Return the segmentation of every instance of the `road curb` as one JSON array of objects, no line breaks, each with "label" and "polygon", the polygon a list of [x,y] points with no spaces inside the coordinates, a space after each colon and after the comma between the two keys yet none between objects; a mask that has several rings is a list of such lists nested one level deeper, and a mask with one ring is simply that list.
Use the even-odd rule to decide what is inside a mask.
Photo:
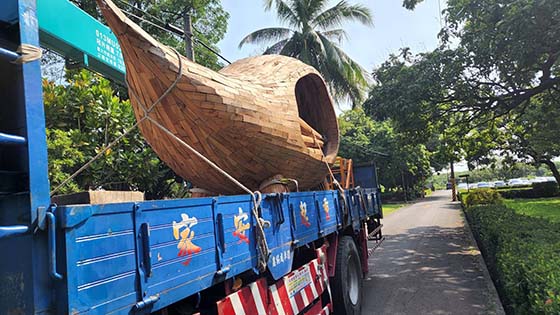
[{"label": "road curb", "polygon": [[490,300],[495,305],[489,310],[491,314],[502,315],[506,314],[496,288],[488,270],[487,266],[485,262],[481,251],[475,238],[471,228],[465,212],[463,208],[459,205],[461,209],[462,217],[464,222],[464,226],[466,233],[474,247],[478,250],[479,254],[477,255],[477,259],[481,268],[486,284],[488,291],[491,296]]}]

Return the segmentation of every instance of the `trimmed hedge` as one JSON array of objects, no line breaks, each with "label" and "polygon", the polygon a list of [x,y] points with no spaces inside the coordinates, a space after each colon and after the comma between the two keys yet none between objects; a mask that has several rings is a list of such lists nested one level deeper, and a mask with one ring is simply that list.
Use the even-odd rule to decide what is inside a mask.
[{"label": "trimmed hedge", "polygon": [[532,189],[532,184],[527,184],[529,185],[521,185],[515,186],[509,187],[511,186],[499,187],[496,189],[500,190],[508,190],[525,189]]},{"label": "trimmed hedge", "polygon": [[501,297],[507,313],[512,314],[560,314],[560,224],[537,218],[520,215],[502,205],[484,205],[466,208],[466,213],[472,229]]},{"label": "trimmed hedge", "polygon": [[464,194],[460,194],[460,200],[464,208],[465,207],[470,207],[475,205],[490,204],[503,204],[503,199],[500,193],[494,189],[488,188],[480,189],[476,189],[469,193]]},{"label": "trimmed hedge", "polygon": [[[540,198],[554,197],[560,195],[559,186],[554,182],[544,182],[540,183],[534,183],[530,186],[525,186],[512,188],[508,187],[492,188],[491,189],[500,193],[503,198],[510,199]],[[487,190],[490,188],[476,188],[470,190],[470,193],[476,192],[482,190]],[[460,196],[466,195],[467,191],[463,190],[459,192]]]},{"label": "trimmed hedge", "polygon": [[539,197],[534,197],[535,195],[532,188],[519,188],[521,189],[516,189],[500,190],[499,192],[502,196],[502,197],[507,199],[528,198],[537,198]]},{"label": "trimmed hedge", "polygon": [[534,198],[549,197],[553,197],[558,195],[559,193],[559,187],[557,183],[555,182],[543,182],[541,183],[533,183],[532,188],[533,186],[533,194],[536,196],[540,196]]}]

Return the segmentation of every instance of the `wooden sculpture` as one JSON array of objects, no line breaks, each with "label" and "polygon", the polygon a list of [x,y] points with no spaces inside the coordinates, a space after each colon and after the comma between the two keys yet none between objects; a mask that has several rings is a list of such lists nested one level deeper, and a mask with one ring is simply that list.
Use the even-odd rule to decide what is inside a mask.
[{"label": "wooden sculpture", "polygon": [[[174,88],[157,104],[149,115],[179,138],[190,145],[246,186],[255,191],[266,180],[278,175],[297,180],[301,189],[310,189],[320,184],[328,173],[326,162],[331,164],[336,157],[339,143],[339,133],[337,121],[331,98],[320,74],[312,67],[292,58],[278,55],[266,55],[242,59],[216,72],[193,62],[160,43],[125,16],[110,0],[97,0],[106,21],[119,40],[127,70],[126,75],[131,95],[138,95],[137,99],[131,96],[131,102],[138,120],[145,114],[141,106],[149,107],[174,83],[181,67],[180,79]],[[243,191],[186,148],[182,144],[146,119],[139,127],[146,140],[163,161],[178,174],[199,187],[217,194],[231,194]]]}]

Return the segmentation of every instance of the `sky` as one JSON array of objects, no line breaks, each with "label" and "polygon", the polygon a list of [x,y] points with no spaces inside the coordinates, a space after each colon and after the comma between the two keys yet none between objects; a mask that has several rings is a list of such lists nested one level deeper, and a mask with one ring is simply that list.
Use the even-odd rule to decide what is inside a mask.
[{"label": "sky", "polygon": [[[413,11],[403,9],[401,0],[348,0],[352,4],[359,3],[370,8],[374,19],[374,27],[369,27],[353,22],[343,25],[349,38],[342,46],[345,52],[367,70],[370,71],[384,62],[391,53],[397,53],[401,47],[411,47],[413,54],[434,49],[438,43],[437,33],[440,29],[440,1],[443,8],[446,0],[426,0]],[[265,46],[248,45],[239,50],[238,45],[240,40],[248,34],[258,29],[282,25],[273,12],[264,12],[263,0],[222,0],[222,5],[230,14],[228,30],[224,38],[218,45],[224,56],[230,60],[235,60],[260,53]],[[335,4],[335,0],[330,2],[331,6]]]}]

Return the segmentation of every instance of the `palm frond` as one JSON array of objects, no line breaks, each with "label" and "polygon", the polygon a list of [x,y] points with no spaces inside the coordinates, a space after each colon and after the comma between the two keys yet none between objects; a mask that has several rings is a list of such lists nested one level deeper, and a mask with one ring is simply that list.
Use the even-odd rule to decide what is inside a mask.
[{"label": "palm frond", "polygon": [[310,20],[311,22],[311,17],[309,16],[308,11],[307,0],[299,1],[295,0],[297,1],[291,1],[292,3],[292,9],[298,20],[299,21],[302,28],[307,25],[309,25]]},{"label": "palm frond", "polygon": [[327,31],[322,32],[318,32],[321,34],[329,40],[333,40],[340,44],[341,43],[345,40],[348,40],[348,36],[345,30],[341,29],[336,29]]},{"label": "palm frond", "polygon": [[316,55],[320,58],[324,59],[326,54],[324,46],[319,33],[315,31],[310,31],[305,34],[305,41],[306,39],[307,46],[312,53]]},{"label": "palm frond", "polygon": [[301,33],[297,32],[295,32],[282,49],[279,54],[292,57],[297,58],[301,60],[299,57],[301,52],[303,48],[302,39]]},{"label": "palm frond", "polygon": [[369,8],[359,4],[351,5],[346,1],[342,0],[334,6],[328,9],[313,19],[312,24],[313,27],[317,27],[322,30],[328,30],[329,28],[341,26],[345,21],[357,21],[368,26],[373,24],[373,19]]},{"label": "palm frond", "polygon": [[355,106],[360,105],[363,101],[365,96],[365,92],[369,82],[366,71],[343,51],[340,47],[328,40],[324,35],[320,34],[324,46],[327,53],[326,65],[330,78],[328,82],[334,97],[338,100],[345,100],[350,99]]},{"label": "palm frond", "polygon": [[263,55],[272,54],[279,54],[290,39],[291,38],[287,38],[285,39],[280,41],[267,48],[263,53]]},{"label": "palm frond", "polygon": [[365,92],[363,88],[357,85],[347,76],[348,71],[348,65],[346,65],[344,71],[331,71],[333,77],[329,85],[334,98],[338,101],[345,101],[350,100],[353,104],[353,108],[361,105],[365,97]]},{"label": "palm frond", "polygon": [[267,42],[283,40],[289,37],[293,31],[291,29],[278,27],[272,28],[266,28],[255,31],[243,38],[239,44],[239,48],[246,44],[252,44],[267,43]]},{"label": "palm frond", "polygon": [[287,23],[292,26],[298,26],[299,20],[289,4],[282,0],[265,0],[265,10],[270,10],[274,6],[280,20]]},{"label": "palm frond", "polygon": [[324,79],[328,84],[332,79],[331,72],[330,68],[334,65],[338,65],[341,61],[336,54],[332,47],[332,43],[330,41],[320,34],[317,35],[321,44],[316,46],[321,50],[315,52],[315,58],[313,66],[320,72]]},{"label": "palm frond", "polygon": [[322,12],[324,11],[326,4],[327,6],[328,1],[324,0],[309,0],[305,1],[300,1],[306,3],[307,9],[307,15],[309,18],[309,20],[312,20]]},{"label": "palm frond", "polygon": [[333,96],[337,100],[351,100],[355,107],[360,105],[364,99],[366,89],[369,82],[367,72],[338,46],[343,40],[348,38],[346,32],[338,26],[347,21],[357,21],[367,25],[372,25],[372,17],[368,8],[361,5],[351,5],[345,0],[340,1],[334,6],[325,10],[328,0],[265,0],[265,6],[267,10],[275,8],[280,19],[289,23],[292,30],[285,28],[278,28],[259,30],[249,35],[241,41],[240,47],[247,43],[273,42],[271,46],[267,47],[264,54],[277,53],[296,58],[314,67],[321,73]]},{"label": "palm frond", "polygon": [[331,67],[335,67],[340,68],[345,61],[341,59],[337,49],[336,45],[329,40],[326,35],[322,33],[318,33],[318,35],[321,41],[325,51],[324,56],[325,54],[325,59],[324,57],[325,63],[331,64]]},{"label": "palm frond", "polygon": [[349,67],[348,71],[350,71],[355,81],[360,85],[366,87],[369,83],[369,77],[366,70],[363,68],[355,61],[350,57],[339,47],[335,45],[334,47],[337,51],[339,56]]}]

